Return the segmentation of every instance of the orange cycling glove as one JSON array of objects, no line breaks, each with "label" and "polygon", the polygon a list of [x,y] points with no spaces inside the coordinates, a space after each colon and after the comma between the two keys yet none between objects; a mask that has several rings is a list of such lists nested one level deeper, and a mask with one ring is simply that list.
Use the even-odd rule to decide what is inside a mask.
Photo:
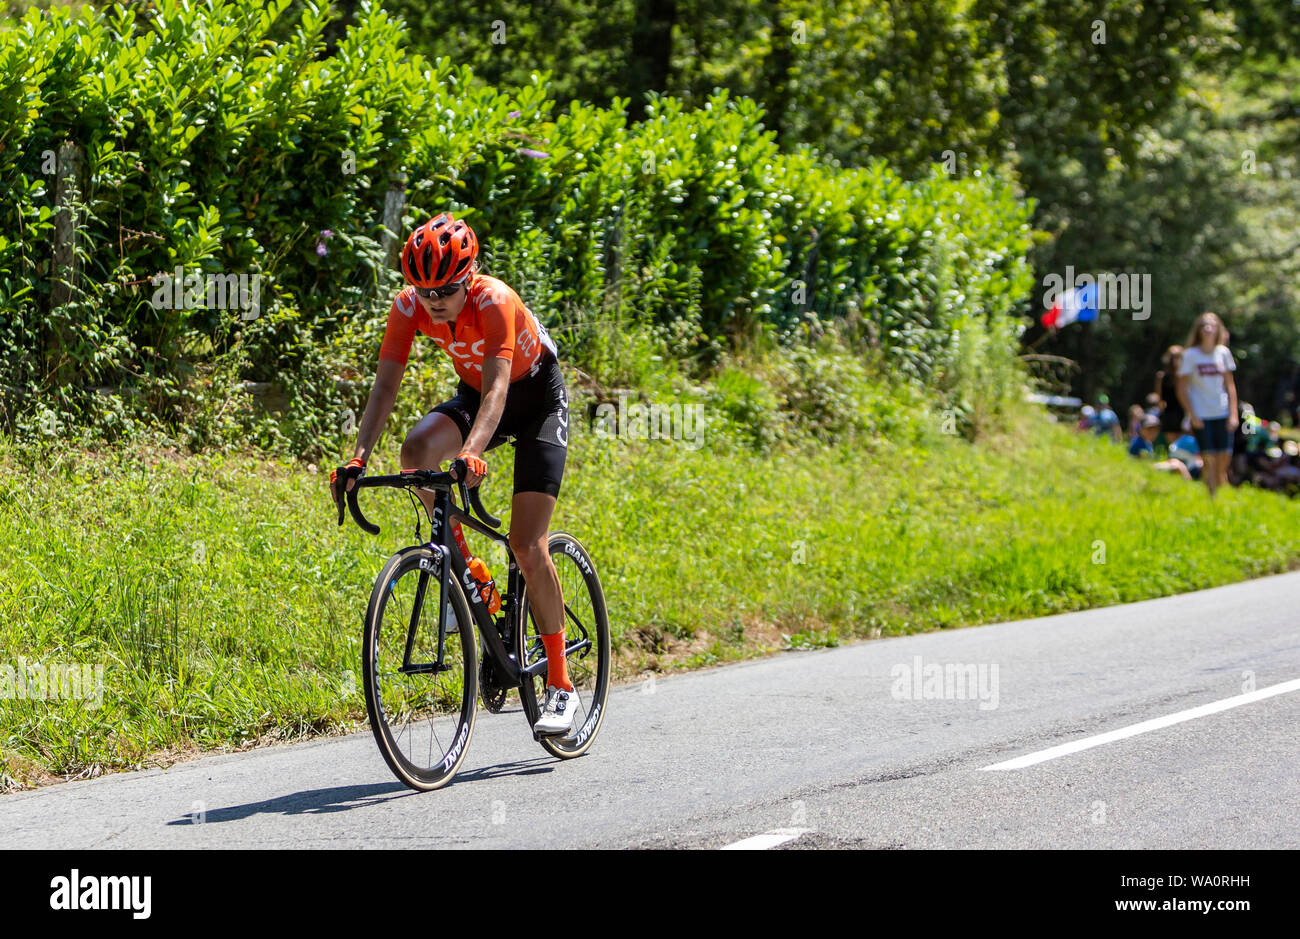
[{"label": "orange cycling glove", "polygon": [[350,478],[354,475],[361,475],[346,472],[352,468],[364,469],[366,465],[366,460],[359,458],[353,458],[344,466],[331,471],[330,478],[331,485],[336,483],[339,476],[345,476],[345,485],[346,483],[346,478]]},{"label": "orange cycling glove", "polygon": [[353,458],[346,465],[331,471],[330,476],[331,490],[338,509],[338,524],[343,525],[344,509],[344,500],[349,480],[361,477],[365,473],[366,461],[360,458]]},{"label": "orange cycling glove", "polygon": [[466,451],[458,454],[457,458],[465,461],[470,472],[481,477],[487,477],[488,469],[486,462],[480,457],[471,454]]}]

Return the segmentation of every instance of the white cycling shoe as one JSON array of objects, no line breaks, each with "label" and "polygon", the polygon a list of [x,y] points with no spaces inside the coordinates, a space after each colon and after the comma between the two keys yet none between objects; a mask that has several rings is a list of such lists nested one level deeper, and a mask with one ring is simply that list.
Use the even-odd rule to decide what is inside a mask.
[{"label": "white cycling shoe", "polygon": [[542,714],[534,726],[535,733],[542,736],[564,736],[572,733],[576,714],[580,706],[580,700],[576,688],[572,691],[564,691],[549,685]]}]

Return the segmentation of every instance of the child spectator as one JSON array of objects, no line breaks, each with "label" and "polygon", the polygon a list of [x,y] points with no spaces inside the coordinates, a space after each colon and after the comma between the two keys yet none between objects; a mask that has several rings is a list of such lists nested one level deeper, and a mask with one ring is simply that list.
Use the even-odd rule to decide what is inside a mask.
[{"label": "child spectator", "polygon": [[1140,405],[1135,404],[1130,406],[1128,414],[1128,435],[1131,440],[1139,436],[1144,418],[1147,414]]},{"label": "child spectator", "polygon": [[1139,417],[1140,425],[1137,433],[1132,437],[1128,450],[1129,454],[1136,457],[1144,458],[1153,457],[1155,452],[1153,443],[1160,430],[1159,418],[1150,414]]},{"label": "child spectator", "polygon": [[1109,435],[1114,442],[1118,443],[1122,441],[1120,420],[1115,412],[1110,408],[1108,396],[1104,394],[1098,394],[1098,406],[1096,413],[1096,418],[1093,428],[1097,435]]},{"label": "child spectator", "polygon": [[[1142,417],[1139,432],[1130,442],[1128,450],[1129,454],[1140,459],[1154,459],[1155,451],[1154,442],[1161,432],[1160,420],[1156,415],[1147,414]],[[1177,459],[1168,459],[1153,463],[1153,468],[1158,471],[1173,472],[1191,481],[1192,476],[1184,463]]]}]

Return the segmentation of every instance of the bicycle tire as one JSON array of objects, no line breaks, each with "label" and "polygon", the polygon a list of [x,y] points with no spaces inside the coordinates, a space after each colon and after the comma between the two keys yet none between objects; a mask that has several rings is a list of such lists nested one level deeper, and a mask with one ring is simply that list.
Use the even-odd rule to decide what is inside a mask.
[{"label": "bicycle tire", "polygon": [[[411,661],[431,663],[436,657],[439,582],[434,551],[416,545],[392,556],[382,568],[372,592],[366,616],[362,648],[362,662],[367,710],[375,740],[388,766],[399,780],[416,791],[432,791],[450,783],[467,752],[474,728],[478,694],[478,652],[474,627],[463,592],[454,577],[448,581],[450,608],[457,618],[457,629],[446,634],[443,662],[451,667],[440,674],[400,674],[413,607],[419,602]],[[423,730],[428,736],[427,758],[403,751],[402,738],[409,735],[412,742]],[[426,581],[422,600],[418,591],[420,576]]]},{"label": "bicycle tire", "polygon": [[[602,587],[591,556],[576,538],[565,532],[552,532],[548,542],[548,549],[559,577],[566,610],[566,644],[582,636],[574,634],[580,623],[593,643],[589,649],[569,655],[570,679],[578,691],[581,708],[572,734],[561,737],[539,737],[538,741],[549,753],[563,760],[580,756],[589,750],[605,718],[611,667],[609,621]],[[530,613],[526,583],[521,596],[518,660],[526,667],[544,656],[536,625]],[[524,680],[532,683],[531,695],[522,688],[520,693],[530,725],[537,723],[546,690],[546,677],[544,673]]]}]

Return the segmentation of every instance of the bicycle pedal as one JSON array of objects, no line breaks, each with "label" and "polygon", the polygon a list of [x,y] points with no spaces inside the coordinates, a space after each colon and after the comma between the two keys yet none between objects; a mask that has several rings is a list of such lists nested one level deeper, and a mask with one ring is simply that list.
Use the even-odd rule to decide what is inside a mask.
[{"label": "bicycle pedal", "polygon": [[539,731],[533,728],[533,734],[535,742],[544,739],[557,739],[571,737],[574,732],[573,730],[553,732],[548,733]]}]

